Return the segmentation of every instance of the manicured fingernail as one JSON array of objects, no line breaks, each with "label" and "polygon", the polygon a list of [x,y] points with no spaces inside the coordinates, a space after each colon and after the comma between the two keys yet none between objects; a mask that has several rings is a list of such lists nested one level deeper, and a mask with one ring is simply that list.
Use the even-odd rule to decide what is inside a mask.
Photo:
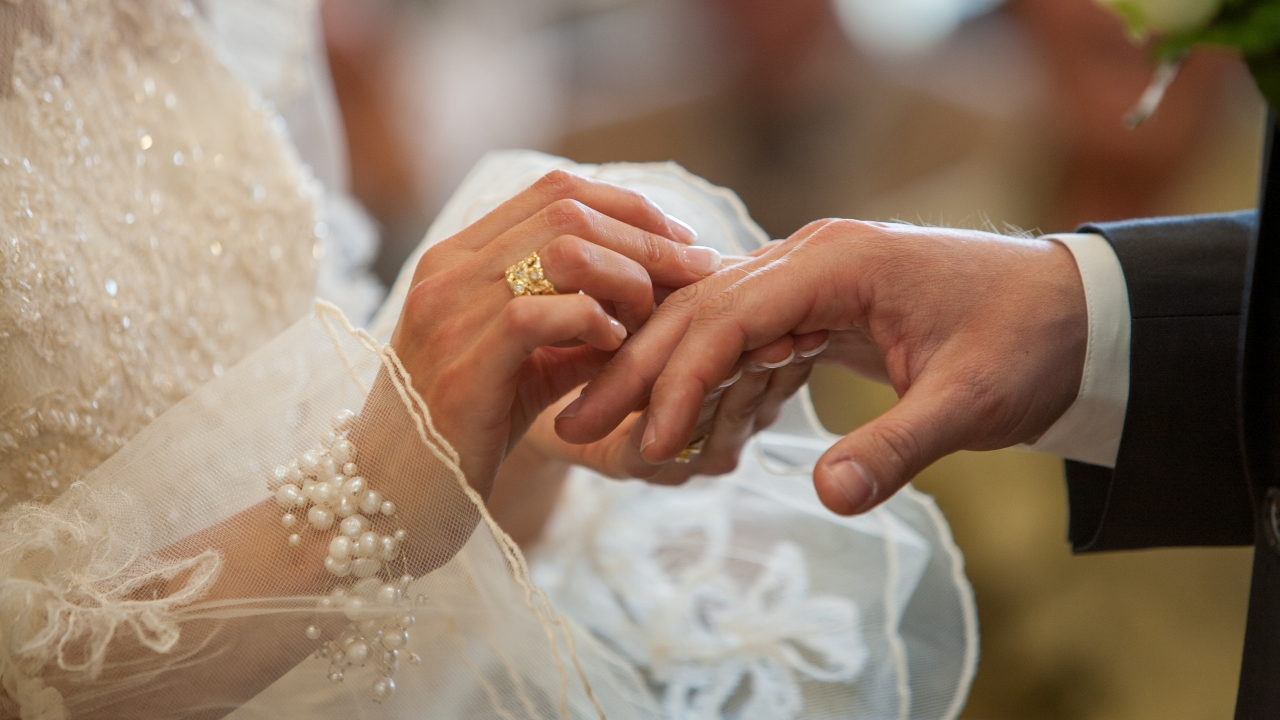
[{"label": "manicured fingernail", "polygon": [[828,471],[836,483],[839,490],[845,499],[852,514],[858,514],[868,509],[875,497],[877,487],[875,482],[862,466],[854,460],[846,460],[831,465]]},{"label": "manicured fingernail", "polygon": [[617,320],[610,317],[610,328],[619,341],[625,340],[627,336],[627,329]]},{"label": "manicured fingernail", "polygon": [[743,376],[743,370],[739,369],[734,375],[727,379],[718,386],[719,389],[724,389],[729,387],[736,383]]},{"label": "manicured fingernail", "polygon": [[675,217],[668,215],[666,217],[668,222],[672,227],[673,233],[679,236],[676,239],[691,245],[696,242],[698,238],[698,234],[694,228],[686,223]]},{"label": "manicured fingernail", "polygon": [[583,395],[579,395],[579,397],[574,400],[568,405],[557,415],[556,420],[572,418],[576,416],[577,411],[583,403]]},{"label": "manicured fingernail", "polygon": [[686,246],[679,249],[681,261],[687,269],[698,275],[709,275],[719,270],[722,264],[721,254],[713,248],[702,246]]},{"label": "manicured fingernail", "polygon": [[800,351],[796,353],[799,358],[806,359],[814,357],[825,351],[830,346],[830,338],[828,337],[822,344],[815,348],[807,351]]},{"label": "manicured fingernail", "polygon": [[646,424],[646,427],[641,441],[640,448],[641,453],[655,442],[657,431],[655,418],[650,416]]},{"label": "manicured fingernail", "polygon": [[754,363],[762,369],[778,369],[786,366],[793,362],[797,356],[797,352],[793,349],[786,358],[781,361],[774,363],[760,362]]}]

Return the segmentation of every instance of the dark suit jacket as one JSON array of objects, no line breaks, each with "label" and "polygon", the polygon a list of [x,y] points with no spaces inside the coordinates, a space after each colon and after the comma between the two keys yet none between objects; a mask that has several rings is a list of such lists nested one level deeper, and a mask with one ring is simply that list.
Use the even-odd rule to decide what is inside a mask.
[{"label": "dark suit jacket", "polygon": [[1144,220],[1094,225],[1081,230],[1101,233],[1112,245],[1124,271],[1132,314],[1129,399],[1115,470],[1073,462],[1067,462],[1071,543],[1078,552],[1171,546],[1254,545],[1256,550],[1247,630],[1236,718],[1280,718],[1280,489],[1280,400],[1280,191],[1280,157],[1270,142],[1260,212]]}]

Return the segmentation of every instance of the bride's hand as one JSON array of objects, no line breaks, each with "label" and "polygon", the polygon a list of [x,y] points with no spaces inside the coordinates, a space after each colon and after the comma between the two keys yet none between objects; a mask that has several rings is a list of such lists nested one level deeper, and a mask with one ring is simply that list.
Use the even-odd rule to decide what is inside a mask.
[{"label": "bride's hand", "polygon": [[[433,247],[420,259],[391,343],[430,411],[434,425],[459,454],[463,471],[482,497],[487,495],[499,464],[537,416],[551,403],[593,376],[653,310],[653,286],[684,287],[719,268],[719,255],[712,249],[686,245],[692,234],[638,193],[557,170],[461,232]],[[507,268],[537,251],[545,274],[560,294],[514,298],[504,275]]]}]

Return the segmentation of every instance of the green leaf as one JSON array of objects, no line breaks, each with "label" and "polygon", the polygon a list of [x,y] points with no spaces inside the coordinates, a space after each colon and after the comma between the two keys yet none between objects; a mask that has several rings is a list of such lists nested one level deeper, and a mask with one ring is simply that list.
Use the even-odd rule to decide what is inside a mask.
[{"label": "green leaf", "polygon": [[1280,0],[1234,0],[1225,4],[1217,16],[1205,27],[1190,32],[1164,38],[1154,49],[1158,58],[1168,57],[1200,44],[1210,44],[1236,49],[1247,58],[1268,56],[1280,51]]},{"label": "green leaf", "polygon": [[1248,66],[1261,93],[1273,110],[1280,109],[1280,55],[1251,57],[1247,59]]},{"label": "green leaf", "polygon": [[1150,21],[1144,9],[1136,4],[1127,0],[1118,0],[1120,1],[1105,3],[1109,8],[1119,15],[1125,24],[1129,35],[1135,42],[1140,42],[1146,39]]}]

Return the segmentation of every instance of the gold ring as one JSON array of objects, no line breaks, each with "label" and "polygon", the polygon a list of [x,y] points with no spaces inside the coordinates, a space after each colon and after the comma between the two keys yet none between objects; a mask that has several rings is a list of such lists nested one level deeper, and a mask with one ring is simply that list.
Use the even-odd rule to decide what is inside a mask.
[{"label": "gold ring", "polygon": [[546,278],[542,268],[540,256],[537,252],[533,252],[524,259],[506,268],[505,275],[510,289],[514,297],[540,295],[554,295],[558,294],[553,284]]},{"label": "gold ring", "polygon": [[704,447],[709,437],[705,435],[688,444],[674,459],[675,463],[685,464],[689,463],[703,451]]}]

